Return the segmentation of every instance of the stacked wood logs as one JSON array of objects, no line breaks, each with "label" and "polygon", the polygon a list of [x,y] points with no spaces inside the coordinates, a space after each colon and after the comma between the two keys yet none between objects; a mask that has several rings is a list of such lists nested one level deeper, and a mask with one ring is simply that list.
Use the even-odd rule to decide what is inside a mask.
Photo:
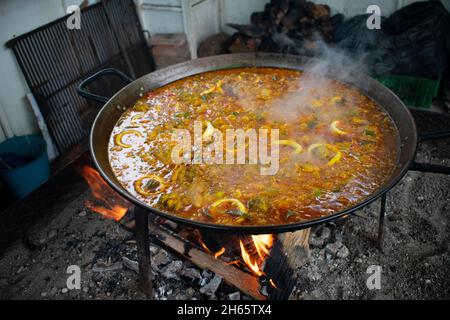
[{"label": "stacked wood logs", "polygon": [[337,26],[343,22],[343,15],[339,14],[331,16],[329,5],[317,4],[310,1],[302,0],[271,0],[265,7],[264,12],[254,12],[251,16],[251,24],[247,25],[229,24],[227,25],[238,31],[228,39],[223,45],[223,53],[229,53],[250,52],[259,51],[298,54],[308,54],[309,50],[314,49],[315,42],[319,40],[327,42],[331,40],[333,33]]}]

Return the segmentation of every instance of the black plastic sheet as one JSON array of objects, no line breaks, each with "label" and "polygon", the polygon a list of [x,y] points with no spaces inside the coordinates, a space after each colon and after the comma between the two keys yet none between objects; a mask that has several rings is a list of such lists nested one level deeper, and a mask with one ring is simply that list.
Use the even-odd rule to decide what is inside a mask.
[{"label": "black plastic sheet", "polygon": [[348,54],[359,57],[363,57],[362,61],[366,64],[376,73],[387,73],[435,79],[442,75],[447,66],[447,39],[450,22],[449,13],[439,1],[426,1],[411,4],[397,11],[388,18],[382,18],[382,30],[369,30],[366,25],[369,15],[362,15],[351,18],[337,29],[333,39],[337,46],[345,50]]}]

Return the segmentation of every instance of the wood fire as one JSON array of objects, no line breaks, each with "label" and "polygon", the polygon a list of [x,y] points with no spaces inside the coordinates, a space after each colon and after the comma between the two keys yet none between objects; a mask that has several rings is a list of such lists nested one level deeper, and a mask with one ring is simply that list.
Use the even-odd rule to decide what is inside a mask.
[{"label": "wood fire", "polygon": [[268,255],[271,247],[272,247],[274,239],[274,235],[253,235],[252,238],[254,247],[256,250],[258,257],[254,260],[246,249],[242,241],[240,241],[241,254],[243,260],[253,273],[259,277],[264,274],[261,269],[261,266]]},{"label": "wood fire", "polygon": [[95,200],[89,199],[85,201],[85,206],[93,212],[99,213],[104,217],[119,221],[124,217],[131,205],[114,191],[102,178],[98,172],[90,166],[85,165],[78,170],[88,184]]}]

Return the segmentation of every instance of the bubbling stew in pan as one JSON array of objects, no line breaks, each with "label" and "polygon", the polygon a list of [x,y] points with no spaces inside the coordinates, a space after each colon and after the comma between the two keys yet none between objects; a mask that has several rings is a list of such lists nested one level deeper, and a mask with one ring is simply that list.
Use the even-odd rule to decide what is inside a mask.
[{"label": "bubbling stew in pan", "polygon": [[[129,193],[153,207],[179,217],[201,222],[228,225],[273,225],[293,223],[331,215],[356,205],[381,188],[388,179],[397,161],[399,140],[397,129],[388,115],[377,104],[354,87],[332,79],[315,79],[310,75],[299,71],[277,68],[237,68],[204,73],[182,79],[147,93],[123,114],[113,129],[109,144],[110,164],[118,180]],[[225,136],[227,129],[258,129],[278,130],[278,140],[269,142],[279,149],[278,170],[273,175],[262,175],[260,162],[237,164],[207,163],[188,161],[176,164],[171,154],[179,141],[172,138],[175,129],[186,129],[194,140],[194,122],[200,123],[203,147],[214,142],[215,132],[220,132]],[[224,155],[229,151],[223,142]]]}]

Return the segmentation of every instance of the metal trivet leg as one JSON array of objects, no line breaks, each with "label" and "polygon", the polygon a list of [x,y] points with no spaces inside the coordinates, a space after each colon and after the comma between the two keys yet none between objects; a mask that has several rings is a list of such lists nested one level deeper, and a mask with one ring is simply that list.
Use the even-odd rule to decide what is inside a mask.
[{"label": "metal trivet leg", "polygon": [[378,236],[377,245],[380,250],[382,250],[383,242],[384,222],[385,215],[386,211],[386,203],[387,193],[385,193],[381,198],[380,210],[379,223]]},{"label": "metal trivet leg", "polygon": [[150,251],[149,246],[150,244],[148,232],[148,221],[149,217],[147,212],[143,209],[136,206],[134,211],[135,221],[135,234],[137,245],[137,249],[139,268],[139,272],[138,279],[140,288],[149,298],[153,298],[153,288],[151,276],[151,268]]}]

